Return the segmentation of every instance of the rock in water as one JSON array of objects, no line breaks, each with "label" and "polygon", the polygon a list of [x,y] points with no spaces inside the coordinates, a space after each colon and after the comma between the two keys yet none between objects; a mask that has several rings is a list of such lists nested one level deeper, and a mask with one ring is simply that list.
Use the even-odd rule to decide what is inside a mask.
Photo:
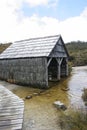
[{"label": "rock in water", "polygon": [[36,96],[40,95],[40,93],[33,93],[34,96]]},{"label": "rock in water", "polygon": [[33,97],[31,96],[26,96],[25,99],[31,99]]},{"label": "rock in water", "polygon": [[59,102],[61,101],[55,101],[54,104],[58,110],[59,109],[66,110],[67,108],[64,104],[64,103]]}]

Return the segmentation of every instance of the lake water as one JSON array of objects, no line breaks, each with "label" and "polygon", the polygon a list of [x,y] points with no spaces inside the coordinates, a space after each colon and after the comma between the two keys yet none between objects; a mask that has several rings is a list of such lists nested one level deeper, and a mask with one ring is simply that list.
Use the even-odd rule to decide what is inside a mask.
[{"label": "lake water", "polygon": [[[58,118],[60,113],[55,107],[53,104],[54,101],[58,101],[58,100],[62,102],[66,105],[68,109],[67,110],[71,107],[76,108],[80,107],[84,107],[85,108],[84,102],[82,99],[83,88],[87,88],[87,66],[83,66],[85,67],[74,67],[72,70],[71,76],[70,76],[67,78],[63,79],[59,82],[57,83],[49,89],[44,91],[44,92],[39,95],[34,95],[42,90],[33,88],[20,86],[18,85],[10,84],[4,81],[0,81],[0,85],[1,84],[10,90],[21,98],[23,99],[27,96],[31,95],[34,96],[30,99],[25,99],[24,101],[25,105],[24,116],[23,130],[60,130],[60,128],[58,122],[59,118]],[[69,91],[64,91],[64,89],[67,90]]]}]

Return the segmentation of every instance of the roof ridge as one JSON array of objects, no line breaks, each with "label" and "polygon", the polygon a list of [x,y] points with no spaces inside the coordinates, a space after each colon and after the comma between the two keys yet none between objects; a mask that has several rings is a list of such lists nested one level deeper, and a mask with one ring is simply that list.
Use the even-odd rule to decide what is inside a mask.
[{"label": "roof ridge", "polygon": [[58,35],[50,35],[52,36],[48,35],[50,36],[44,36],[38,37],[34,38],[36,37],[27,39],[16,41],[13,43],[20,42],[31,40],[43,39],[46,38],[57,37],[62,36],[60,34]]}]

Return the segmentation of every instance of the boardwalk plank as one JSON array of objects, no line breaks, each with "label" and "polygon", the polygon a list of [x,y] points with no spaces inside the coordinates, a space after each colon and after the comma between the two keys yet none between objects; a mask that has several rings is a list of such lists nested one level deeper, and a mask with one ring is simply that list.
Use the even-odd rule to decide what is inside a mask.
[{"label": "boardwalk plank", "polygon": [[18,97],[10,91],[4,87],[2,86],[0,86],[0,130],[22,130],[23,116],[24,108],[24,104],[23,100]]},{"label": "boardwalk plank", "polygon": [[22,124],[17,124],[19,125],[15,125],[5,126],[1,126],[0,129],[3,130],[22,130]]},{"label": "boardwalk plank", "polygon": [[22,119],[18,119],[16,120],[12,120],[0,121],[0,126],[5,126],[14,125],[18,124],[16,125],[21,124],[22,124]]},{"label": "boardwalk plank", "polygon": [[19,115],[11,116],[0,116],[0,121],[5,121],[9,119],[10,120],[22,119],[23,117],[22,113],[19,118]]}]

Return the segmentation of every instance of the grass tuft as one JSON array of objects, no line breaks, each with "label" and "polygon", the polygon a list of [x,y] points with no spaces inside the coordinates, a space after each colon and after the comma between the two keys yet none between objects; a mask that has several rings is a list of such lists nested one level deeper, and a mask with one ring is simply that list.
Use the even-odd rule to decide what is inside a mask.
[{"label": "grass tuft", "polygon": [[62,115],[60,117],[60,121],[59,122],[61,129],[62,130],[87,130],[87,111],[85,111],[82,109],[81,109],[77,111],[74,110],[67,115],[68,114],[62,113]]}]

